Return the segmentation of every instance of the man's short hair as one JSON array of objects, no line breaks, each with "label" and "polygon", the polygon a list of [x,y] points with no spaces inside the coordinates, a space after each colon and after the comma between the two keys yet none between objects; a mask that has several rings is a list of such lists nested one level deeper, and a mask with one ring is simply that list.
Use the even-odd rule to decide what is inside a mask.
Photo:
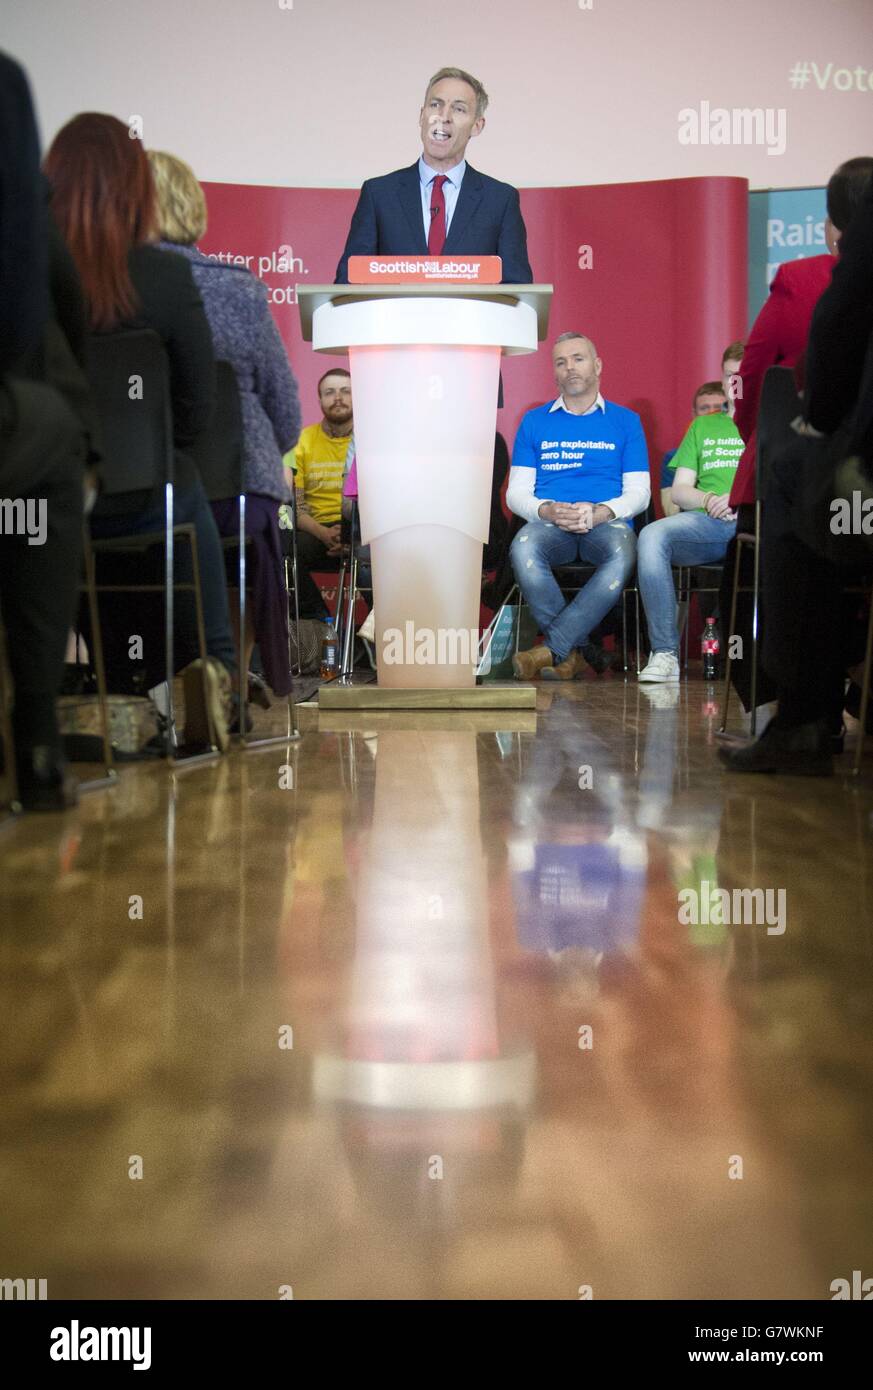
[{"label": "man's short hair", "polygon": [[324,381],[329,377],[337,375],[350,378],[350,373],[346,368],[338,367],[329,370],[322,374],[317,383],[317,391],[319,395]]},{"label": "man's short hair", "polygon": [[844,233],[866,192],[873,176],[873,157],[857,157],[844,162],[836,169],[829,180],[826,193],[827,214],[836,229]]},{"label": "man's short hair", "polygon": [[712,395],[717,394],[727,399],[726,393],[721,381],[712,381],[703,384],[697,388],[692,401],[692,409],[696,411],[696,406],[699,399],[705,395]]},{"label": "man's short hair", "polygon": [[452,79],[464,82],[472,88],[476,97],[476,119],[483,117],[488,104],[489,98],[482,83],[468,72],[456,67],[443,67],[432,76],[428,82],[425,97],[425,104],[432,88],[440,81],[444,79]]},{"label": "man's short hair", "polygon": [[743,341],[737,340],[729,345],[725,350],[722,357],[722,369],[727,361],[740,361],[743,356],[745,345]]},{"label": "man's short hair", "polygon": [[562,342],[577,339],[587,342],[591,348],[592,356],[596,358],[598,355],[596,347],[593,341],[586,334],[572,330],[561,333],[554,341],[553,348]]}]

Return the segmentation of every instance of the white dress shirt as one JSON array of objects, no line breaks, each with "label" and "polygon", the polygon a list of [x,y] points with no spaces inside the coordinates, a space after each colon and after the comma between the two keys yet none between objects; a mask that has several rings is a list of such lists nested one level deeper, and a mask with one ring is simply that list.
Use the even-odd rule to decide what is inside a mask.
[{"label": "white dress shirt", "polygon": [[442,187],[446,211],[446,236],[450,226],[467,166],[465,160],[448,170],[439,171],[432,169],[421,156],[418,161],[421,190],[422,207],[425,241],[428,241],[432,219],[431,215],[432,185],[439,172],[445,174],[446,180]]}]

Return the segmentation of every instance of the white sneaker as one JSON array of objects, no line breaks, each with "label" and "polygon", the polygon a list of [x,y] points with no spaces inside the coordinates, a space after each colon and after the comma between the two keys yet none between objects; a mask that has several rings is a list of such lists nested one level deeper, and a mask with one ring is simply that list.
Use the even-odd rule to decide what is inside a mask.
[{"label": "white sneaker", "polygon": [[357,635],[361,638],[371,643],[375,641],[375,633],[374,610],[372,608],[366,618],[358,630]]},{"label": "white sneaker", "polygon": [[650,654],[648,665],[639,673],[639,681],[644,682],[662,683],[679,680],[680,671],[678,659],[672,652],[661,651]]}]

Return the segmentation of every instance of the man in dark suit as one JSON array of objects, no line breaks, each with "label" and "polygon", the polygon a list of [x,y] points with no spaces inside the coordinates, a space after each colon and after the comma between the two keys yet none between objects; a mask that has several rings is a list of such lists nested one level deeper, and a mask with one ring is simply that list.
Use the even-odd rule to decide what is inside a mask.
[{"label": "man in dark suit", "polygon": [[502,260],[503,283],[531,283],[533,277],[527,254],[526,233],[516,188],[475,171],[464,159],[468,142],[483,131],[488,97],[481,83],[468,73],[456,68],[443,68],[431,78],[420,114],[422,155],[414,165],[364,182],[336,275],[336,283],[348,283],[348,257],[359,254],[499,255]]}]

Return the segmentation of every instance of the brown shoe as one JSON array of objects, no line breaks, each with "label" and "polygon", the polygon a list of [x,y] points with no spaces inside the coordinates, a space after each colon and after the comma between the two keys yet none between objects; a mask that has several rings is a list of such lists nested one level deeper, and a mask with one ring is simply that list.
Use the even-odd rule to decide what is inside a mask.
[{"label": "brown shoe", "polygon": [[187,746],[217,746],[223,753],[228,748],[230,739],[229,729],[231,698],[231,680],[229,672],[216,658],[207,657],[205,663],[198,659],[189,664],[181,673],[185,700],[185,725],[182,743]]},{"label": "brown shoe", "polygon": [[564,661],[554,666],[546,666],[541,673],[543,680],[558,680],[567,681],[581,678],[586,664],[580,652],[573,650]]},{"label": "brown shoe", "polygon": [[537,678],[543,667],[551,667],[553,660],[553,656],[549,648],[544,645],[540,645],[526,651],[519,651],[513,655],[512,661],[515,678],[519,680],[529,680]]}]

